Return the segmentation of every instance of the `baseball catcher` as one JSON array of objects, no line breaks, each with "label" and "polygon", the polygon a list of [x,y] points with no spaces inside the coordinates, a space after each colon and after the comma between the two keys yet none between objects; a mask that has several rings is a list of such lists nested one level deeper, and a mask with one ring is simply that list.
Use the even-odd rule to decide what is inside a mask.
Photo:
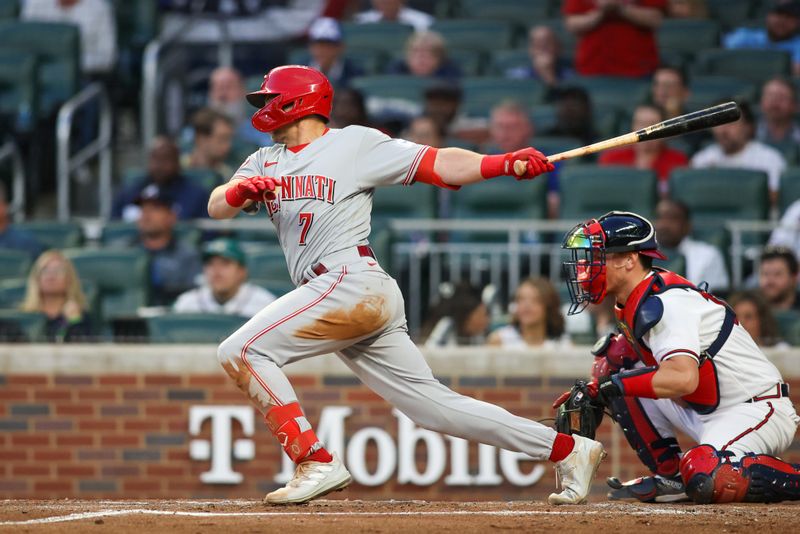
[{"label": "baseball catcher", "polygon": [[[789,398],[789,388],[774,365],[769,362],[725,302],[674,273],[652,266],[653,258],[666,259],[658,249],[654,228],[648,220],[634,213],[614,212],[578,225],[567,234],[562,245],[572,256],[563,264],[571,299],[570,314],[580,313],[589,303],[601,303],[608,294],[615,299],[615,314],[620,333],[601,339],[592,351],[595,357],[591,381],[580,381],[553,404],[558,410],[555,424],[560,431],[593,437],[606,408],[619,423],[630,445],[653,474],[625,483],[611,477],[609,499],[666,502],[688,499],[700,504],[731,502],[771,502],[800,499],[800,468],[777,458],[790,446],[800,421]],[[682,454],[675,436],[679,429],[699,444]]]}]

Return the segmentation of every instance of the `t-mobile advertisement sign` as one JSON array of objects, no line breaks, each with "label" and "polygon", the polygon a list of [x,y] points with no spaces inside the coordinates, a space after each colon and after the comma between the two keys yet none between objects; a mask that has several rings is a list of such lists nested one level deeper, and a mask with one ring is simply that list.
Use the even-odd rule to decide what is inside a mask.
[{"label": "t-mobile advertisement sign", "polygon": [[[397,439],[393,438],[384,428],[374,427],[362,428],[351,434],[347,432],[347,420],[353,409],[345,406],[331,406],[323,409],[316,431],[320,439],[330,451],[337,453],[344,461],[355,481],[366,486],[378,486],[394,478],[398,483],[422,486],[432,485],[442,480],[447,486],[497,486],[507,481],[516,486],[532,486],[540,480],[546,470],[542,464],[537,464],[530,470],[523,472],[520,463],[532,459],[526,455],[505,450],[482,444],[478,447],[477,470],[471,473],[468,442],[464,439],[447,436],[417,427],[410,419],[397,410],[393,411],[397,427]],[[210,462],[210,469],[200,475],[201,481],[208,484],[240,484],[244,477],[233,469],[233,460],[251,460],[255,458],[255,445],[252,439],[255,427],[255,409],[247,406],[203,406],[191,406],[189,414],[189,434],[197,437],[204,422],[211,420],[211,440],[193,439],[189,445],[189,454],[193,460]],[[282,484],[290,480],[294,471],[294,465],[284,453],[280,471],[274,476],[274,482]],[[377,451],[377,463],[370,471],[366,459],[367,448],[371,441]],[[418,465],[415,455],[419,442],[426,448],[426,463],[422,466]],[[240,424],[245,438],[232,440],[233,424]]]}]

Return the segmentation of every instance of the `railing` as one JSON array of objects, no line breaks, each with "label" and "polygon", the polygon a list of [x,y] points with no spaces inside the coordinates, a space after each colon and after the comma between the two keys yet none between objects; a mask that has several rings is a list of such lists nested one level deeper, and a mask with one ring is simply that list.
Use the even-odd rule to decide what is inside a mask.
[{"label": "railing", "polygon": [[[748,234],[757,234],[761,235],[770,233],[778,227],[778,223],[773,221],[760,221],[756,220],[748,221],[732,220],[726,222],[726,229],[731,233],[731,245],[730,249],[732,288],[741,287],[744,280],[744,264],[747,259],[755,260],[760,253],[762,246],[752,245],[746,245],[744,236]],[[800,237],[800,227],[797,227],[798,235]]]},{"label": "railing", "polygon": [[[99,216],[105,218],[109,217],[111,212],[112,132],[112,109],[110,100],[102,84],[97,81],[86,87],[63,104],[58,113],[56,127],[57,151],[57,216],[60,221],[66,221],[71,217],[70,198],[72,173],[93,158],[99,157]],[[99,121],[98,136],[77,152],[71,155],[72,132],[75,114],[79,109],[95,101],[99,106]]]},{"label": "railing", "polygon": [[6,160],[10,160],[12,168],[12,179],[11,208],[14,221],[19,222],[25,220],[26,198],[26,183],[25,170],[22,157],[19,149],[15,142],[9,139],[0,147],[0,164]]}]

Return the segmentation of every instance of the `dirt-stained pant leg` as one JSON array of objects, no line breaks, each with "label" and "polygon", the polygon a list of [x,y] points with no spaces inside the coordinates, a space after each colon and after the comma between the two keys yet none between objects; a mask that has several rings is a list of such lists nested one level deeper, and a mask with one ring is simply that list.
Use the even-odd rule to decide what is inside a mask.
[{"label": "dirt-stained pant leg", "polygon": [[242,390],[263,413],[273,405],[284,405],[297,401],[297,396],[289,381],[280,368],[289,363],[314,356],[336,352],[383,329],[390,319],[380,285],[376,286],[374,278],[361,274],[356,266],[348,271],[348,267],[341,267],[316,278],[280,298],[265,308],[225,340],[218,348],[218,359],[225,370]]},{"label": "dirt-stained pant leg", "polygon": [[392,288],[390,299],[395,307],[391,326],[380,335],[339,351],[339,356],[367,386],[396,407],[420,426],[438,432],[527,454],[537,459],[549,458],[556,431],[536,422],[514,415],[500,407],[456,393],[437,381],[419,349],[410,339],[406,330],[402,296],[394,281],[387,277]]}]

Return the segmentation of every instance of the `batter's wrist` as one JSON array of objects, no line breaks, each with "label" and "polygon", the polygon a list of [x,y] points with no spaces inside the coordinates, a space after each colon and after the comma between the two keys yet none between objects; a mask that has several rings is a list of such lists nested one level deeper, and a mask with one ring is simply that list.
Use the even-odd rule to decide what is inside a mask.
[{"label": "batter's wrist", "polygon": [[241,208],[246,200],[239,192],[235,183],[226,189],[225,194],[225,199],[228,205],[235,208]]},{"label": "batter's wrist", "polygon": [[510,167],[510,158],[508,158],[508,154],[503,154],[499,155],[487,155],[482,157],[480,168],[481,176],[485,179],[495,178],[496,177],[510,175],[513,171]]}]

